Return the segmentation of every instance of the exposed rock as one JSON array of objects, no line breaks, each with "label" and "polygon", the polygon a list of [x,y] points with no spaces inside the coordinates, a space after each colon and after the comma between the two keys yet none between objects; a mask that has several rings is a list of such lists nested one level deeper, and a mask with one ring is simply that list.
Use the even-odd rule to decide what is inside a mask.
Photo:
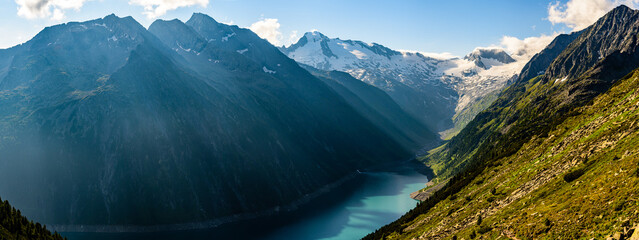
[{"label": "exposed rock", "polygon": [[410,194],[410,197],[413,199],[420,201],[424,201],[428,199],[434,193],[440,189],[444,187],[447,182],[447,181],[438,184],[427,189],[422,191],[422,190],[417,191]]}]

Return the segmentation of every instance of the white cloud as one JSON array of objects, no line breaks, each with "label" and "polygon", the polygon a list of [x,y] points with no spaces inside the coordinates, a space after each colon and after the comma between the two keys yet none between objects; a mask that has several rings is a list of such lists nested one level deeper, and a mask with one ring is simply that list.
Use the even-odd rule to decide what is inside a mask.
[{"label": "white cloud", "polygon": [[265,39],[275,46],[281,46],[286,44],[290,44],[298,40],[299,36],[298,31],[292,31],[286,40],[280,30],[281,25],[278,21],[278,19],[271,18],[267,18],[261,20],[254,23],[248,28],[262,38]]},{"label": "white cloud", "polygon": [[589,26],[615,7],[624,4],[634,8],[639,1],[637,0],[569,0],[566,4],[562,4],[559,2],[551,3],[548,8],[548,20],[553,24],[564,24],[569,27],[574,31],[581,30]]},{"label": "white cloud", "polygon": [[209,0],[130,0],[129,3],[131,5],[138,5],[144,7],[144,14],[151,19],[159,17],[165,14],[169,11],[177,9],[183,7],[189,7],[197,5],[204,7],[208,6]]},{"label": "white cloud", "polygon": [[537,37],[529,37],[524,39],[520,39],[516,37],[508,36],[503,36],[500,42],[500,46],[514,58],[519,61],[520,60],[527,61],[533,57],[537,53],[544,49],[544,48],[559,34],[555,33],[551,35],[547,35],[543,34]]},{"label": "white cloud", "polygon": [[301,37],[298,32],[299,31],[292,31],[290,35],[289,34],[288,44],[291,44],[297,42]]},{"label": "white cloud", "polygon": [[30,19],[45,18],[49,18],[53,20],[62,20],[65,16],[64,11],[69,9],[80,10],[81,8],[87,0],[14,0],[18,6],[18,15],[25,18]]},{"label": "white cloud", "polygon": [[281,25],[278,21],[278,19],[270,18],[266,18],[252,24],[249,29],[256,33],[260,37],[267,40],[273,44],[273,45],[280,46],[282,38],[282,34],[279,29]]}]

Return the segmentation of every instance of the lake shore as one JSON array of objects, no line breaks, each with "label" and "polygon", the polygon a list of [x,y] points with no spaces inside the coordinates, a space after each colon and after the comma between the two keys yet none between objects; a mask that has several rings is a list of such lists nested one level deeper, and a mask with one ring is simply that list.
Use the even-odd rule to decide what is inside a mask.
[{"label": "lake shore", "polygon": [[153,232],[178,231],[204,229],[214,228],[224,224],[270,216],[284,212],[288,212],[296,210],[301,206],[318,197],[329,192],[356,177],[359,173],[356,171],[330,184],[324,186],[312,193],[306,195],[300,198],[295,201],[284,206],[279,206],[253,213],[246,213],[231,215],[233,216],[222,217],[206,221],[198,222],[175,224],[156,225],[146,226],[124,225],[55,225],[57,224],[46,225],[48,230],[64,233],[71,233],[75,232],[80,233],[136,233]]}]

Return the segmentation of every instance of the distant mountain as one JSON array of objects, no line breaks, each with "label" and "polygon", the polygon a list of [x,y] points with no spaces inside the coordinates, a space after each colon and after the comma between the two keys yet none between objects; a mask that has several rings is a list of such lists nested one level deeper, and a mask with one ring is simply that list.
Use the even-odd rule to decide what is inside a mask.
[{"label": "distant mountain", "polygon": [[318,32],[308,32],[296,43],[280,50],[298,62],[326,71],[336,70],[346,72],[352,76],[386,91],[400,106],[435,131],[441,131],[465,124],[465,122],[452,122],[453,116],[460,114],[469,114],[473,116],[476,112],[468,113],[471,105],[490,93],[503,88],[507,82],[521,70],[522,64],[518,63],[503,50],[493,49],[477,49],[463,59],[456,58],[444,59],[420,53],[396,51],[375,43],[371,44],[359,41],[335,39],[330,38]]},{"label": "distant mountain", "polygon": [[297,43],[281,50],[291,58],[299,62],[321,70],[329,71],[334,70],[347,72],[356,78],[373,85],[387,92],[393,99],[414,116],[435,131],[442,130],[452,126],[450,119],[454,113],[454,108],[457,98],[456,92],[438,80],[437,67],[437,60],[426,57],[420,54],[398,52],[377,44],[369,44],[359,41],[331,39],[318,32],[308,32]]},{"label": "distant mountain", "polygon": [[157,21],[147,30],[130,17],[120,18],[113,15],[87,22],[63,24],[47,28],[26,43],[0,53],[0,194],[35,219],[49,224],[68,225],[148,225],[198,222],[222,218],[230,220],[260,212],[281,210],[327,185],[375,164],[404,160],[412,156],[408,148],[357,110],[323,81],[315,77],[251,31],[218,23],[206,15],[195,14],[186,24],[179,21]]},{"label": "distant mountain", "polygon": [[533,58],[522,71],[521,77],[501,93],[493,104],[480,114],[444,146],[434,151],[423,160],[432,167],[442,188],[428,197],[416,208],[397,221],[368,236],[368,239],[378,239],[382,236],[394,235],[398,239],[411,239],[417,237],[425,239],[470,238],[491,238],[502,235],[512,238],[527,239],[580,239],[612,237],[622,239],[629,238],[636,230],[637,219],[625,216],[636,216],[636,205],[630,204],[635,195],[639,172],[636,161],[638,95],[635,90],[639,85],[639,43],[636,37],[639,33],[639,11],[620,5],[605,15],[592,25],[580,32],[558,36],[548,47]]},{"label": "distant mountain", "polygon": [[465,59],[474,62],[477,66],[486,69],[490,69],[493,65],[497,65],[508,64],[516,61],[502,49],[494,48],[478,48],[463,58]]}]

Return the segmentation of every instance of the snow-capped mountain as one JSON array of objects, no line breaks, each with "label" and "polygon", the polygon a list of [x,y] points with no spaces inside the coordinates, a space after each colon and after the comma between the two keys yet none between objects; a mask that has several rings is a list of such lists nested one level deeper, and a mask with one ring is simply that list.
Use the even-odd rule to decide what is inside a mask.
[{"label": "snow-capped mountain", "polygon": [[393,50],[378,44],[328,37],[316,31],[306,33],[298,42],[280,50],[298,62],[320,69],[344,71],[356,78],[384,90],[403,107],[425,123],[439,131],[453,127],[452,116],[462,113],[470,104],[495,91],[503,88],[509,80],[519,73],[527,59],[515,59],[500,48],[478,48],[463,58],[448,58],[426,53]]},{"label": "snow-capped mountain", "polygon": [[440,74],[440,80],[444,82],[459,94],[459,100],[456,107],[456,112],[459,113],[469,106],[470,104],[495,91],[503,88],[509,80],[517,76],[526,63],[528,59],[520,59],[516,60],[503,50],[496,48],[477,48],[462,59],[458,58],[447,59],[439,63],[437,70]]},{"label": "snow-capped mountain", "polygon": [[511,63],[516,61],[502,49],[496,48],[477,48],[463,59],[467,60],[472,61],[478,66],[485,69],[489,69],[493,66],[506,64]]}]

